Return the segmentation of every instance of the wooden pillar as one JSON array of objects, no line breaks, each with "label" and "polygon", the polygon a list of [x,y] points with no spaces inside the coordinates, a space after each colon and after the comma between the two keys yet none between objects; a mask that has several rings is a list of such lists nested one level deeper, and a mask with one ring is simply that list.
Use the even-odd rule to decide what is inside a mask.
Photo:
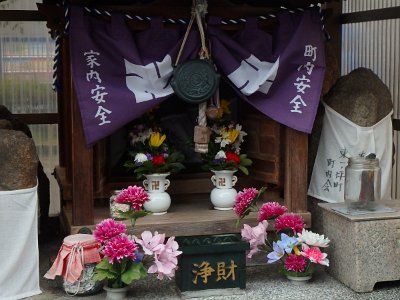
[{"label": "wooden pillar", "polygon": [[73,87],[71,86],[72,103],[73,107],[72,112],[72,153],[72,225],[89,225],[94,223],[94,218],[93,179],[93,149],[86,146],[80,113],[77,101]]},{"label": "wooden pillar", "polygon": [[340,18],[342,13],[342,1],[333,1],[326,4],[326,10],[327,14],[326,23],[326,28],[330,35],[331,39],[329,42],[334,52],[336,58],[338,62],[339,70],[339,74],[340,76],[341,58],[341,51],[342,41],[341,43],[342,35],[341,36],[342,29],[341,22]]},{"label": "wooden pillar", "polygon": [[60,50],[61,57],[59,65],[61,69],[58,73],[59,78],[58,79],[61,85],[58,94],[58,98],[59,126],[58,130],[59,134],[59,158],[60,166],[65,168],[66,172],[66,176],[70,182],[72,177],[71,166],[72,157],[71,154],[71,139],[72,141],[71,132],[72,126],[71,122],[72,110],[71,91],[69,87],[71,86],[71,75],[69,55],[69,38],[65,34],[61,40]]},{"label": "wooden pillar", "polygon": [[308,146],[308,134],[286,127],[285,128],[284,132],[285,148],[285,173],[284,192],[285,206],[292,212],[307,212],[307,168]]}]

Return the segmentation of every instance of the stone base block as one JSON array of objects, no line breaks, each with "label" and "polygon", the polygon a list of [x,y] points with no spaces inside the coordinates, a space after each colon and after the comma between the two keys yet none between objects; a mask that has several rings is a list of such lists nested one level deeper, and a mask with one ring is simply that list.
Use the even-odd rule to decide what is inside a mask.
[{"label": "stone base block", "polygon": [[390,213],[368,214],[355,216],[343,215],[336,212],[331,209],[345,204],[320,204],[323,212],[323,222],[324,234],[330,238],[331,242],[330,246],[327,250],[330,261],[330,265],[327,270],[331,275],[352,289],[357,292],[372,292],[376,282],[387,281],[400,280],[400,205],[399,201],[393,201],[389,204],[384,204],[391,207],[397,211]]}]

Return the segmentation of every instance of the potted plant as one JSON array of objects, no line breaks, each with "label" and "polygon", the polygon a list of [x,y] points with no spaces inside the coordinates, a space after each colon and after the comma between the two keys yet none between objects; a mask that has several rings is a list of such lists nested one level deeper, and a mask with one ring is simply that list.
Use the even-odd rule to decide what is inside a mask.
[{"label": "potted plant", "polygon": [[130,144],[132,149],[129,153],[131,159],[125,162],[124,166],[133,171],[138,179],[145,177],[143,184],[150,195],[150,200],[145,205],[145,209],[156,214],[165,214],[171,203],[170,195],[166,192],[170,184],[170,182],[167,176],[178,172],[184,168],[183,162],[184,158],[183,154],[169,146],[167,143],[167,138],[160,128],[153,129],[144,127],[143,125],[136,125],[130,135]]},{"label": "potted plant", "polygon": [[210,197],[215,209],[220,210],[228,210],[233,208],[233,206],[237,192],[233,187],[237,183],[237,178],[234,174],[238,169],[248,176],[249,173],[247,167],[251,165],[252,161],[248,158],[246,154],[241,153],[241,146],[247,133],[243,131],[241,125],[232,123],[228,125],[222,125],[214,124],[208,148],[208,153],[203,154],[202,158],[204,162],[203,169],[212,171],[215,174],[210,178],[215,187],[211,192]]},{"label": "potted plant", "polygon": [[184,165],[181,163],[185,160],[183,154],[169,146],[167,142],[167,137],[160,128],[147,128],[142,125],[136,125],[129,135],[131,149],[129,152],[130,159],[126,161],[124,165],[128,170],[132,170],[138,179],[142,178],[149,174],[176,173],[184,169]]},{"label": "potted plant", "polygon": [[[254,188],[248,188],[238,193],[235,203],[234,211],[239,217],[238,221],[242,220],[252,211],[258,212],[258,218],[259,224],[253,228],[245,223],[241,232],[242,238],[250,243],[250,250],[246,256],[250,259],[255,252],[262,251],[267,253],[267,263],[279,263],[279,270],[283,274],[294,283],[305,282],[311,278],[316,264],[329,266],[329,261],[327,258],[327,254],[322,252],[321,248],[328,247],[330,240],[322,235],[306,230],[304,221],[300,215],[293,213],[288,213],[286,207],[276,202],[266,202],[259,208],[256,204],[267,188],[262,188],[258,190]],[[267,235],[267,230],[268,226],[273,226],[272,234]]]},{"label": "potted plant", "polygon": [[[165,234],[153,233],[149,231],[144,231],[140,237],[127,235],[127,226],[122,222],[116,221],[112,219],[105,219],[101,223],[97,224],[93,234],[96,240],[102,245],[101,250],[102,259],[96,266],[94,277],[94,281],[105,281],[104,289],[107,291],[107,299],[124,299],[131,283],[136,280],[146,277],[148,273],[156,273],[158,279],[170,278],[174,277],[178,262],[177,258],[182,252],[178,250],[179,246],[174,237],[170,237],[166,241]],[[121,192],[120,197],[120,201],[126,203],[130,203],[130,211],[120,212],[126,217],[131,218],[133,226],[138,218],[148,215],[143,209],[143,204],[148,200],[148,196],[142,187],[131,186]]]}]

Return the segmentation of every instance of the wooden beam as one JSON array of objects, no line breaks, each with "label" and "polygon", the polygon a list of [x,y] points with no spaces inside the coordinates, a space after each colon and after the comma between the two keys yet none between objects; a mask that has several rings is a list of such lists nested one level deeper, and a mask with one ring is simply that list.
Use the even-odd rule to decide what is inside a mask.
[{"label": "wooden beam", "polygon": [[393,124],[393,130],[398,131],[400,131],[400,119],[394,119],[392,120]]},{"label": "wooden beam", "polygon": [[0,10],[0,21],[46,21],[46,17],[42,14],[36,10]]},{"label": "wooden beam", "polygon": [[305,133],[297,131],[286,126],[285,131],[285,173],[284,196],[285,204],[291,212],[307,212],[307,168],[308,146],[308,135]]},{"label": "wooden beam", "polygon": [[[123,221],[129,229],[130,233],[137,235],[146,230],[162,232],[169,236],[179,236],[202,235],[215,234],[236,233],[240,233],[244,223],[254,226],[258,224],[257,217],[257,213],[253,212],[242,221],[238,227],[236,224],[238,217],[232,210],[222,211],[211,209],[211,203],[207,195],[190,195],[181,203],[177,204],[174,195],[172,200],[172,204],[167,214],[158,216],[152,215],[137,219],[133,233],[131,226],[130,221],[126,220]],[[94,231],[96,224],[109,217],[110,214],[109,207],[99,207],[95,206],[95,219],[93,223],[83,225]],[[63,211],[70,234],[76,234],[82,226],[77,226],[71,223],[71,209],[67,206]],[[304,220],[308,229],[311,225],[311,214],[307,212],[300,213]],[[273,226],[267,228],[271,230]],[[282,202],[277,199],[276,201]]]},{"label": "wooden beam", "polygon": [[40,113],[36,114],[14,114],[17,118],[27,124],[58,124],[59,122],[59,117],[57,113]]},{"label": "wooden beam", "polygon": [[396,6],[398,7],[392,7],[388,8],[378,9],[371,10],[358,12],[342,14],[341,19],[341,24],[356,23],[364,22],[381,20],[394,19],[400,18],[400,6]]}]

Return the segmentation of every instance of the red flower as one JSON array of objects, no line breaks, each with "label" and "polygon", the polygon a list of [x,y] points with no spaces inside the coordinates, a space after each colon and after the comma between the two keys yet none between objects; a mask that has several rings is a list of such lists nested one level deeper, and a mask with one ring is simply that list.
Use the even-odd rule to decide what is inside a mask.
[{"label": "red flower", "polygon": [[161,155],[157,155],[153,156],[152,160],[152,164],[156,166],[160,166],[165,164],[165,160],[164,155],[160,154]]},{"label": "red flower", "polygon": [[286,270],[296,272],[304,272],[306,266],[306,262],[304,257],[303,256],[299,256],[295,254],[290,254],[285,261],[284,266]]},{"label": "red flower", "polygon": [[266,202],[268,203],[264,203],[260,209],[259,213],[258,220],[259,221],[267,220],[275,218],[281,215],[287,211],[287,207],[283,206],[276,202]]},{"label": "red flower", "polygon": [[131,206],[134,211],[138,211],[142,209],[144,202],[149,201],[149,196],[147,192],[141,187],[134,185],[135,186],[130,186],[126,189],[123,189],[117,196],[115,200],[116,203],[126,204],[131,204]]},{"label": "red flower", "polygon": [[128,237],[124,235],[120,235],[115,237],[108,242],[103,249],[103,253],[108,259],[108,261],[112,264],[115,262],[120,262],[124,258],[128,258],[132,260],[136,260],[135,251],[138,247],[134,241],[128,239]]},{"label": "red flower", "polygon": [[237,195],[235,200],[234,211],[238,216],[242,216],[244,214],[246,210],[251,204],[254,199],[258,194],[258,190],[254,188],[244,188],[242,192],[241,190]]},{"label": "red flower", "polygon": [[101,222],[102,223],[97,224],[95,229],[93,233],[96,240],[101,243],[105,242],[111,239],[124,233],[126,233],[127,229],[126,225],[125,224],[121,222],[117,222],[112,219],[106,219]]},{"label": "red flower", "polygon": [[235,163],[235,164],[239,164],[240,163],[240,159],[239,155],[233,152],[225,152],[226,157],[226,161],[231,161]]},{"label": "red flower", "polygon": [[299,215],[292,213],[286,213],[276,218],[275,223],[275,228],[277,232],[281,231],[285,229],[290,229],[292,230],[294,234],[301,232],[304,227],[304,222],[303,218]]}]

